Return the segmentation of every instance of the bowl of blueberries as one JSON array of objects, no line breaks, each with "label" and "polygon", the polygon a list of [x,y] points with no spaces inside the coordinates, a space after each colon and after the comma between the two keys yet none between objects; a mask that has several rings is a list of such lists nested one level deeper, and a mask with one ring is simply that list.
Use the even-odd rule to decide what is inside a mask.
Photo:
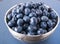
[{"label": "bowl of blueberries", "polygon": [[4,20],[5,20],[5,23],[8,28],[10,32],[14,37],[15,38],[19,40],[29,41],[33,42],[32,41],[44,40],[50,36],[54,31],[58,25],[59,23],[59,17],[56,11],[50,7],[45,4],[41,2],[38,3],[37,1],[37,3],[33,2],[29,2],[27,3],[23,3],[17,4],[12,7],[6,12]]}]

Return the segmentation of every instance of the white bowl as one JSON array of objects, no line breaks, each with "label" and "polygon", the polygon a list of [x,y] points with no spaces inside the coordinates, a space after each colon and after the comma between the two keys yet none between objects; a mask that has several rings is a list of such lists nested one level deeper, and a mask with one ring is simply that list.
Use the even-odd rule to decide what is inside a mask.
[{"label": "white bowl", "polygon": [[[47,38],[54,32],[57,27],[59,23],[59,17],[56,11],[53,9],[57,16],[58,16],[58,20],[56,26],[50,31],[44,34],[40,35],[26,35],[19,33],[16,32],[11,29],[7,24],[6,19],[6,15],[7,15],[12,12],[10,11],[19,4],[17,4],[12,7],[6,12],[4,20],[5,20],[5,23],[8,28],[10,32],[14,37],[15,38],[17,38],[19,40],[23,40],[29,42],[38,41],[39,40],[43,40]],[[50,6],[44,5],[48,8]],[[21,2],[20,4],[22,4]]]}]

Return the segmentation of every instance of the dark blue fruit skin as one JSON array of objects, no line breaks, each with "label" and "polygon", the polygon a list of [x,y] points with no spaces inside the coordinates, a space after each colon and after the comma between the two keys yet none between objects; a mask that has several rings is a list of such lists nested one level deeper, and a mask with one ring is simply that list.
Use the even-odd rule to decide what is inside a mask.
[{"label": "dark blue fruit skin", "polygon": [[30,23],[30,18],[28,16],[24,16],[23,19],[24,21],[28,23],[29,21]]},{"label": "dark blue fruit skin", "polygon": [[40,26],[42,27],[40,28],[47,28],[47,23],[45,22],[41,22]]},{"label": "dark blue fruit skin", "polygon": [[18,13],[22,13],[25,7],[24,8],[25,4],[23,4],[19,7],[18,5],[17,8],[16,12]]},{"label": "dark blue fruit skin", "polygon": [[44,34],[48,31],[47,30],[40,28],[39,28],[38,32],[37,30],[38,35]]},{"label": "dark blue fruit skin", "polygon": [[35,12],[31,12],[29,15],[29,17],[37,17],[36,13]]},{"label": "dark blue fruit skin", "polygon": [[33,25],[37,25],[38,21],[37,23],[37,18],[36,17],[32,17],[30,20],[30,24]]},{"label": "dark blue fruit skin", "polygon": [[23,18],[23,14],[17,14],[16,18],[17,16],[18,20],[19,18]]},{"label": "dark blue fruit skin", "polygon": [[27,36],[28,35],[37,35],[37,33],[35,32],[28,32]]},{"label": "dark blue fruit skin", "polygon": [[23,19],[18,19],[17,21],[17,25],[20,26],[22,26],[24,22]]},{"label": "dark blue fruit skin", "polygon": [[29,8],[25,8],[25,15],[29,15],[30,11],[30,9]]},{"label": "dark blue fruit skin", "polygon": [[15,23],[16,22],[12,20],[8,22],[8,26],[10,27],[14,27]]},{"label": "dark blue fruit skin", "polygon": [[41,10],[37,9],[36,12],[37,15],[40,16],[41,16],[42,12]]},{"label": "dark blue fruit skin", "polygon": [[30,26],[32,25],[28,26],[28,29],[26,30],[33,32],[34,32],[38,29],[37,28],[36,26]]},{"label": "dark blue fruit skin", "polygon": [[52,19],[56,19],[57,17],[56,13],[53,11],[50,13],[50,15]]},{"label": "dark blue fruit skin", "polygon": [[24,30],[28,30],[27,29],[29,25],[30,24],[24,24],[23,26]]},{"label": "dark blue fruit skin", "polygon": [[12,19],[12,15],[10,14],[8,15],[7,16],[8,20],[10,21]]},{"label": "dark blue fruit skin", "polygon": [[47,16],[48,15],[48,11],[46,10],[43,11],[43,16]]},{"label": "dark blue fruit skin", "polygon": [[52,27],[53,25],[52,20],[48,20],[47,23],[48,27]]},{"label": "dark blue fruit skin", "polygon": [[36,12],[36,10],[32,8],[31,11],[32,12]]},{"label": "dark blue fruit skin", "polygon": [[17,27],[13,30],[17,32],[20,33],[21,32],[23,28],[20,26]]},{"label": "dark blue fruit skin", "polygon": [[46,16],[42,16],[41,19],[43,21],[48,21],[50,19]]},{"label": "dark blue fruit skin", "polygon": [[13,10],[12,8],[12,16],[15,16],[17,14],[16,9],[15,7]]}]

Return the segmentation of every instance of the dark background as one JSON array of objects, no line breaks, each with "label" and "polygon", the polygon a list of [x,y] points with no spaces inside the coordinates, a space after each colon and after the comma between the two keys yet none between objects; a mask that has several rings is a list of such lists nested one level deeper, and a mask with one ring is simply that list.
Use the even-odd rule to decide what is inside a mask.
[{"label": "dark background", "polygon": [[[31,1],[36,2],[40,2],[41,1],[53,8],[58,12],[58,13],[60,17],[60,0],[4,0],[0,1],[0,44],[30,44],[26,42],[20,41],[19,41],[12,36],[8,30],[8,29],[5,24],[4,21],[4,17],[7,10],[14,5],[22,2],[23,3]],[[35,43],[29,43],[31,44],[60,44],[60,23],[57,28],[53,34],[46,40],[41,42],[39,41]]]}]

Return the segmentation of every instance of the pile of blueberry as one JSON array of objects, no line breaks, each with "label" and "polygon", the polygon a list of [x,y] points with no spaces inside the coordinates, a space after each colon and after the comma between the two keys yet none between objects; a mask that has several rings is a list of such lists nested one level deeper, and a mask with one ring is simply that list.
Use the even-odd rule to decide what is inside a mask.
[{"label": "pile of blueberry", "polygon": [[11,14],[10,12],[6,17],[6,20],[9,27],[13,30],[19,33],[29,35],[37,35],[44,34],[48,32],[53,29],[56,25],[58,20],[58,17],[52,8],[49,7],[48,9],[44,4],[40,2],[40,3],[29,2],[29,3],[20,4],[16,6],[16,7],[11,10]]}]

